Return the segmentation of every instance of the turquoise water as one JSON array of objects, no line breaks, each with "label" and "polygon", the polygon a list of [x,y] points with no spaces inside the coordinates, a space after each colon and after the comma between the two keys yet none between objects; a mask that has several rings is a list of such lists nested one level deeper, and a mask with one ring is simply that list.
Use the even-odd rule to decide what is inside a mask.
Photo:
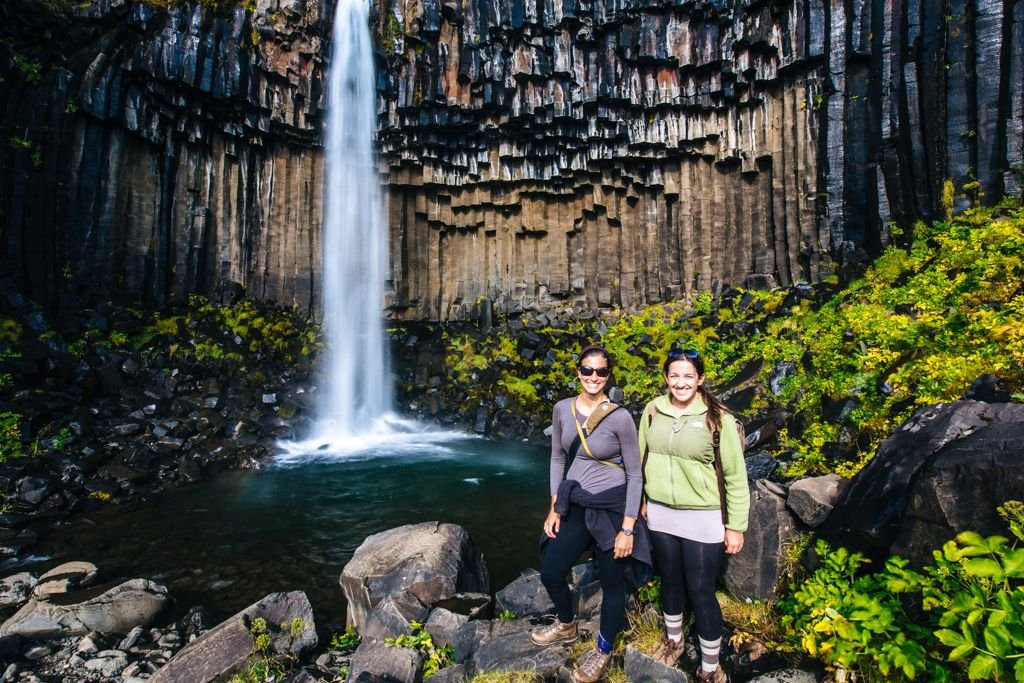
[{"label": "turquoise water", "polygon": [[490,571],[492,592],[504,586],[526,568],[538,566],[537,542],[549,499],[547,488],[548,450],[532,445],[465,438],[439,442],[397,445],[394,452],[382,453],[386,447],[342,457],[298,458],[255,472],[230,472],[161,496],[156,501],[129,509],[110,509],[48,535],[33,551],[47,558],[29,569],[39,572],[67,560],[88,560],[98,565],[104,579],[148,577],[166,584],[181,610],[198,603],[212,609],[214,617],[225,617],[273,591],[306,590],[321,630],[344,623],[344,603],[338,581],[342,568],[366,536],[403,524],[437,520],[464,525],[483,552]]}]

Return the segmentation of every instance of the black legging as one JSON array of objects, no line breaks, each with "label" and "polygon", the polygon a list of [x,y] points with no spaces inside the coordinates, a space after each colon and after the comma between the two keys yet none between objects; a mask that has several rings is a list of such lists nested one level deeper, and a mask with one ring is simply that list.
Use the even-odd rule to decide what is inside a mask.
[{"label": "black legging", "polygon": [[721,609],[715,597],[715,587],[723,551],[723,543],[702,543],[651,530],[650,536],[658,573],[661,577],[661,599],[664,612],[671,615],[682,614],[688,601],[694,613],[698,635],[705,640],[712,641],[722,637],[723,621]]},{"label": "black legging", "polygon": [[[571,593],[566,580],[567,575],[582,553],[594,542],[585,522],[585,510],[580,506],[572,504],[568,515],[563,515],[560,521],[560,528],[555,538],[548,541],[545,548],[541,570],[541,581],[553,601],[558,619],[563,623],[571,622],[574,618]],[[602,595],[600,633],[608,642],[613,642],[625,620],[626,585],[625,574],[628,558],[615,559],[612,550],[602,551],[594,546],[594,553],[597,558]]]}]

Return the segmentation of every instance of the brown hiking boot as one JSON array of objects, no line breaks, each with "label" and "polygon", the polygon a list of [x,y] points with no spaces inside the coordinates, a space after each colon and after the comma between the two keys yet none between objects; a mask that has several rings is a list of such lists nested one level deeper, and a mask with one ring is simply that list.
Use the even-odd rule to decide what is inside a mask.
[{"label": "brown hiking boot", "polygon": [[595,683],[601,679],[610,664],[611,657],[610,653],[605,653],[595,646],[584,654],[581,660],[577,664],[573,673],[572,680],[576,683]]},{"label": "brown hiking boot", "polygon": [[715,671],[708,673],[704,672],[703,668],[699,667],[696,671],[696,680],[700,683],[729,683],[729,678],[721,666],[718,666]]},{"label": "brown hiking boot", "polygon": [[664,635],[660,645],[652,657],[657,661],[670,667],[674,666],[683,654],[685,649],[685,642],[681,639],[678,643]]},{"label": "brown hiking boot", "polygon": [[532,630],[530,635],[532,641],[536,644],[544,646],[561,643],[571,643],[578,639],[578,633],[576,621],[571,622],[566,624],[561,622],[556,618],[552,624]]}]

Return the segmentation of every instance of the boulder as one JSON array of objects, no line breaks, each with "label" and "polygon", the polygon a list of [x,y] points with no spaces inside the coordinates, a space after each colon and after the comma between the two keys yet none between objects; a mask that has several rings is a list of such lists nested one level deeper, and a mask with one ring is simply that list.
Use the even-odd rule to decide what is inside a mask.
[{"label": "boulder", "polygon": [[795,517],[786,509],[785,499],[771,490],[764,481],[757,481],[751,488],[751,499],[748,529],[744,536],[744,548],[739,554],[726,556],[724,582],[727,589],[732,595],[741,599],[773,599],[778,597],[777,592],[779,580],[785,570],[782,550],[797,534]]},{"label": "boulder", "polygon": [[98,569],[93,563],[82,561],[74,561],[61,564],[51,569],[39,577],[39,581],[33,591],[33,596],[40,599],[46,599],[46,596],[62,594],[81,588],[86,588],[93,584],[98,574]]},{"label": "boulder", "polygon": [[455,635],[459,628],[469,620],[468,616],[459,614],[443,608],[436,608],[430,612],[429,617],[424,625],[425,630],[431,635],[433,641],[437,647],[445,647],[453,645]]},{"label": "boulder", "polygon": [[138,625],[148,625],[163,609],[167,601],[167,589],[163,586],[144,579],[133,579],[117,585],[107,585],[75,592],[53,593],[31,598],[24,606],[0,627],[0,637],[13,635],[42,640],[76,635],[81,636],[90,632],[126,634]]},{"label": "boulder", "polygon": [[37,580],[35,576],[27,572],[22,572],[3,578],[0,582],[0,610],[21,606],[28,600],[34,588],[37,584]]},{"label": "boulder", "polygon": [[973,530],[985,535],[1007,535],[1005,526],[995,508],[1007,500],[1024,498],[1024,423],[1003,423],[987,427],[951,443],[936,453],[934,458],[919,474],[913,485],[904,518],[889,552],[905,557],[918,566],[933,562],[932,552],[962,531]]},{"label": "boulder", "polygon": [[[185,680],[191,683],[205,683],[234,672],[245,665],[253,653],[254,640],[249,628],[255,618],[264,618],[271,638],[267,651],[269,655],[300,654],[316,646],[317,638],[312,608],[304,592],[296,591],[285,593],[272,593],[223,622],[190,643],[173,657],[150,678],[151,683],[177,683]],[[302,620],[302,628],[293,633],[290,625]]]},{"label": "boulder", "polygon": [[457,663],[472,659],[472,668],[476,671],[508,671],[529,669],[544,677],[554,677],[560,668],[570,660],[570,649],[565,646],[552,646],[544,647],[534,644],[530,637],[530,631],[537,626],[530,619],[470,621],[455,634],[455,656]]},{"label": "boulder", "polygon": [[426,620],[431,610],[420,602],[417,597],[406,591],[399,591],[386,597],[373,608],[367,618],[361,630],[361,635],[365,638],[383,640],[411,632],[410,622],[414,621],[422,623]]},{"label": "boulder", "polygon": [[849,484],[849,480],[837,474],[830,474],[822,476],[804,478],[790,485],[786,502],[787,507],[803,522],[811,528],[815,528],[825,521],[831,512],[837,500],[842,496]]},{"label": "boulder", "polygon": [[488,572],[482,555],[463,527],[439,522],[429,522],[395,528],[367,537],[342,571],[340,582],[348,604],[347,622],[361,630],[373,608],[387,596],[400,591],[407,591],[425,605],[429,607],[460,592],[489,592]]},{"label": "boulder", "polygon": [[410,648],[390,647],[379,641],[363,640],[353,655],[347,681],[361,681],[365,683],[421,683],[423,676],[422,672],[424,655]]},{"label": "boulder", "polygon": [[678,668],[665,665],[631,646],[627,646],[623,663],[623,667],[627,680],[631,683],[688,683],[690,679],[683,671]]},{"label": "boulder", "polygon": [[[880,444],[875,456],[851,481],[846,493],[836,504],[828,519],[817,529],[817,533],[832,544],[858,551],[877,561],[889,557],[891,547],[899,535],[915,489],[915,483],[926,478],[924,474],[946,446],[979,431],[1001,424],[1017,425],[1008,430],[1024,430],[1024,404],[1011,403],[995,404],[964,400],[923,408]],[[993,508],[998,502],[992,487],[999,484],[995,475],[1010,474],[1004,466],[1005,456],[990,459],[977,473],[965,474],[964,487],[977,489],[979,472],[989,471],[994,477],[986,481],[982,494],[973,497],[961,493],[959,504],[965,508],[976,506],[980,515],[990,513],[979,508]],[[988,517],[989,522],[973,528],[983,534],[994,533],[1002,528],[990,523],[994,518]],[[948,520],[963,520],[969,512],[953,513],[945,511],[941,514]],[[1020,497],[1020,487],[1006,490],[1013,496]],[[953,500],[943,499],[943,505],[954,505]],[[952,476],[957,473],[947,470],[944,476]],[[910,548],[905,541],[901,547]],[[992,501],[986,505],[978,501]]]},{"label": "boulder", "polygon": [[495,596],[495,610],[497,615],[509,612],[517,617],[543,616],[554,612],[554,606],[541,582],[539,572],[534,569],[528,569],[504,588],[497,592]]}]

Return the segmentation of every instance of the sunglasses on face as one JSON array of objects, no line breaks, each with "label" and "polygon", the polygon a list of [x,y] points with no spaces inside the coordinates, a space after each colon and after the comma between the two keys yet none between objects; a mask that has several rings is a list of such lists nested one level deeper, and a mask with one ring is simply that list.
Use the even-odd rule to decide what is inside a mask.
[{"label": "sunglasses on face", "polygon": [[671,360],[676,360],[682,358],[692,361],[696,360],[701,356],[695,349],[673,349],[668,352],[667,357]]},{"label": "sunglasses on face", "polygon": [[585,365],[579,368],[580,374],[585,377],[588,377],[596,373],[598,377],[605,378],[609,376],[611,371],[608,367],[595,368]]}]

